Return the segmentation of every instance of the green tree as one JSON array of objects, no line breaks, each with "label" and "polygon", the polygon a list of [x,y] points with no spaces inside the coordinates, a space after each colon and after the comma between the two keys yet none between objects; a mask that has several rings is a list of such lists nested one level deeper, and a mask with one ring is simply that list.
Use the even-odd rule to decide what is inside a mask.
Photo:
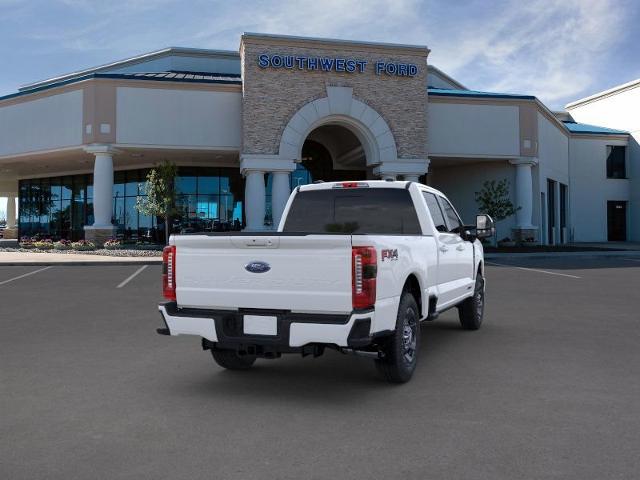
[{"label": "green tree", "polygon": [[483,187],[479,192],[475,192],[475,199],[481,212],[490,215],[495,222],[503,220],[515,214],[520,207],[516,208],[510,199],[509,184],[507,178],[499,181],[493,180],[483,182]]},{"label": "green tree", "polygon": [[153,216],[159,216],[164,219],[165,229],[165,240],[168,244],[169,236],[169,225],[171,216],[176,213],[176,202],[175,179],[177,175],[177,166],[171,162],[166,160],[151,170],[146,177],[146,184],[143,189],[146,196],[141,196],[137,197],[136,209],[144,215]]}]

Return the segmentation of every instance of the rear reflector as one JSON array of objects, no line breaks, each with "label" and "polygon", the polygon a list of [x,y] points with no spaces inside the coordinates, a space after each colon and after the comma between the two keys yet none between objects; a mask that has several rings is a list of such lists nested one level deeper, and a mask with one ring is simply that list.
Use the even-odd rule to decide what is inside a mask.
[{"label": "rear reflector", "polygon": [[175,265],[176,247],[174,246],[166,246],[163,250],[162,285],[163,283],[163,297],[169,300],[176,301]]},{"label": "rear reflector", "polygon": [[376,251],[374,247],[352,247],[352,304],[354,309],[366,309],[374,306],[376,298],[377,255]]}]

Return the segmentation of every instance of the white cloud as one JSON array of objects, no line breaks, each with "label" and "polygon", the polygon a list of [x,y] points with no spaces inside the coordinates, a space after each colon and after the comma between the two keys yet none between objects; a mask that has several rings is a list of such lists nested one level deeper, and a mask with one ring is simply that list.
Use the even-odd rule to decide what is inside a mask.
[{"label": "white cloud", "polygon": [[226,48],[237,48],[237,37],[242,30],[260,32],[425,44],[432,49],[430,61],[472,88],[537,95],[556,109],[564,101],[593,91],[598,67],[611,49],[621,40],[629,10],[617,0],[514,0],[498,2],[422,2],[415,0],[353,0],[301,1],[287,0],[279,2],[263,2],[251,9],[244,3],[237,3],[232,8],[220,11],[193,35],[193,40],[214,48],[224,41]]},{"label": "white cloud", "polygon": [[454,37],[448,47],[443,48],[443,55],[434,47],[440,66],[456,74],[464,75],[463,82],[480,89],[534,94],[557,107],[560,101],[576,97],[591,90],[597,78],[598,68],[606,59],[607,53],[622,40],[627,11],[613,0],[565,0],[561,2],[549,0],[530,0],[526,2],[516,2],[501,11],[500,15],[486,23],[468,22],[459,38]]},{"label": "white cloud", "polygon": [[[93,52],[97,63],[172,45],[212,48],[237,49],[240,34],[245,31],[419,44],[426,44],[433,50],[429,61],[472,88],[534,94],[554,107],[594,90],[598,77],[609,74],[605,66],[612,50],[625,39],[631,10],[638,10],[632,0],[469,0],[465,1],[437,0],[268,0],[246,1],[195,0],[188,2],[176,0],[111,0],[107,2],[88,0],[59,0],[46,3],[47,8],[57,8],[56,15],[63,11],[65,18],[45,18],[38,9],[32,9],[33,20],[28,31],[19,33],[44,52],[82,52],[84,59]],[[70,70],[90,65],[74,65]]]}]

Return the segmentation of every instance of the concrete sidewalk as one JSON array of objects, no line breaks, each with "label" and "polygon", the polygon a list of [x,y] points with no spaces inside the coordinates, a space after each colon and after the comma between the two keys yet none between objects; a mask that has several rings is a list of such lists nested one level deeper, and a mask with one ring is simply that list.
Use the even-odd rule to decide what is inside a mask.
[{"label": "concrete sidewalk", "polygon": [[86,254],[43,253],[30,252],[0,252],[0,266],[34,265],[37,266],[60,265],[126,265],[133,264],[144,265],[161,264],[162,260],[160,252],[158,256],[148,257],[127,257]]},{"label": "concrete sidewalk", "polygon": [[582,257],[601,258],[614,257],[618,258],[622,257],[633,258],[640,258],[640,250],[625,250],[621,251],[583,251],[561,252],[539,252],[517,253],[485,253],[486,260],[512,258],[521,259],[525,259],[529,258],[533,259],[556,258],[569,258]]}]

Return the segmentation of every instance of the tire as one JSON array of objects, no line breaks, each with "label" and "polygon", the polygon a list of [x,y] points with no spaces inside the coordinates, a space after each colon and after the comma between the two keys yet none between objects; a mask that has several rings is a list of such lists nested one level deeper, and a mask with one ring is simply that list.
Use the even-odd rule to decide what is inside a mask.
[{"label": "tire", "polygon": [[218,365],[226,369],[233,370],[247,370],[253,365],[256,359],[255,355],[244,355],[240,357],[235,350],[228,350],[212,348],[211,351],[213,358]]},{"label": "tire", "polygon": [[395,332],[381,347],[384,357],[375,361],[378,372],[384,379],[392,383],[404,383],[410,380],[416,367],[420,341],[420,317],[417,304],[413,296],[409,292],[404,292],[401,297],[397,316]]},{"label": "tire", "polygon": [[483,276],[478,272],[476,279],[473,296],[464,300],[458,308],[459,318],[461,326],[467,330],[478,330],[482,324],[484,311],[485,299],[485,284]]}]

